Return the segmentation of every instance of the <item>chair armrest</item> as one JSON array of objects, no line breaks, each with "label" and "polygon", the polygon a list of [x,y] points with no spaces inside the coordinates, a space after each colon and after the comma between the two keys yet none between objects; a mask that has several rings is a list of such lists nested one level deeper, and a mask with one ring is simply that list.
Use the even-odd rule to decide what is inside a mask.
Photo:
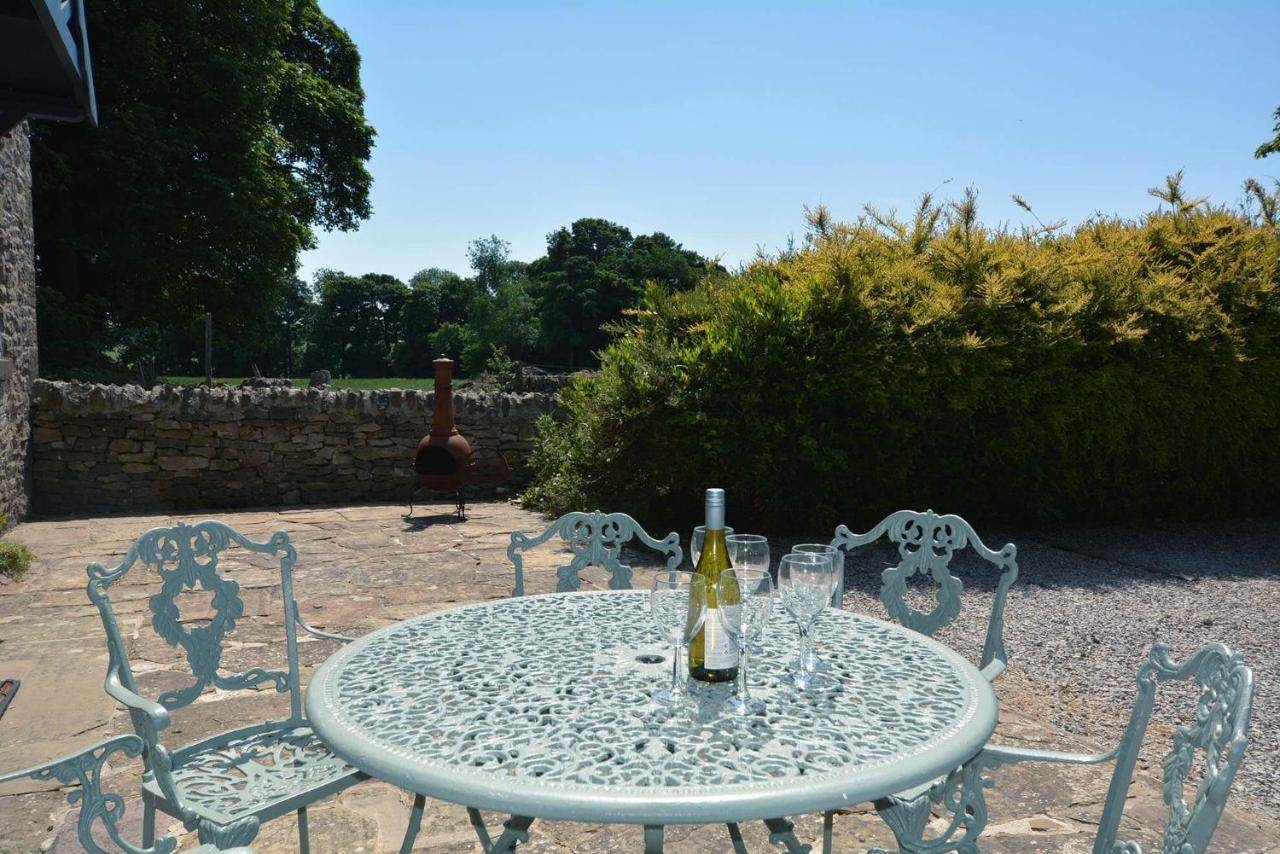
[{"label": "chair armrest", "polygon": [[306,623],[295,609],[295,621],[300,628],[312,635],[323,639],[339,641],[346,643],[353,641],[356,638],[329,632],[315,628]]},{"label": "chair armrest", "polygon": [[1005,745],[988,745],[983,752],[983,756],[988,760],[988,764],[1009,764],[1021,762],[1042,762],[1081,765],[1091,765],[1113,760],[1119,751],[1119,746],[1103,753],[1093,754],[1085,754],[1069,752],[1042,750]]},{"label": "chair armrest", "polygon": [[170,723],[170,716],[168,710],[158,703],[146,699],[126,687],[120,682],[119,675],[114,670],[109,672],[104,683],[104,690],[111,697],[131,710],[139,711],[147,716],[157,731],[166,729]]}]

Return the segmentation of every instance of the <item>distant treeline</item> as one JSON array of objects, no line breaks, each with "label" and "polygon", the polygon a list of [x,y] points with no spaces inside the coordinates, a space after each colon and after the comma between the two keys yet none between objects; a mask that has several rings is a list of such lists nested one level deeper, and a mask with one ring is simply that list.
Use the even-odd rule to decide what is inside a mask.
[{"label": "distant treeline", "polygon": [[[548,234],[546,254],[530,263],[511,259],[507,242],[496,236],[475,240],[469,245],[470,276],[439,268],[425,268],[405,282],[384,273],[355,274],[329,269],[319,270],[310,284],[294,277],[282,288],[268,324],[222,324],[214,317],[214,371],[221,376],[248,376],[255,366],[265,375],[297,376],[320,368],[345,377],[430,376],[432,359],[443,353],[459,361],[463,376],[515,361],[565,369],[592,367],[613,333],[611,325],[640,302],[645,289],[653,284],[671,292],[689,290],[717,265],[662,233],[633,235],[627,228],[602,219],[584,218]],[[132,341],[128,361],[113,368],[116,374],[195,375],[203,374],[203,318],[197,314],[151,330],[152,341]],[[86,371],[54,363],[44,372],[74,376]],[[257,330],[250,339],[243,330]]]}]

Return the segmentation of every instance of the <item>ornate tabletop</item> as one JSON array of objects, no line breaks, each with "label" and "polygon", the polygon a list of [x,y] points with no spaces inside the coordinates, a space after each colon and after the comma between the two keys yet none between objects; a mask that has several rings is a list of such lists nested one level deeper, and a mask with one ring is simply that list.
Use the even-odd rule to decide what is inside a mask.
[{"label": "ornate tabletop", "polygon": [[644,824],[707,823],[810,813],[878,798],[945,775],[979,752],[996,726],[997,706],[993,692],[976,668],[945,646],[908,629],[845,611],[827,610],[817,626],[833,685],[800,693],[778,682],[797,646],[794,625],[776,608],[751,667],[752,693],[767,699],[767,714],[740,721],[727,714],[673,717],[649,699],[669,678],[671,649],[659,641],[649,617],[646,592],[562,593],[516,598],[441,611],[384,628],[347,645],[316,670],[307,693],[306,710],[316,732],[339,756],[372,776],[422,794],[474,807],[548,819]]}]

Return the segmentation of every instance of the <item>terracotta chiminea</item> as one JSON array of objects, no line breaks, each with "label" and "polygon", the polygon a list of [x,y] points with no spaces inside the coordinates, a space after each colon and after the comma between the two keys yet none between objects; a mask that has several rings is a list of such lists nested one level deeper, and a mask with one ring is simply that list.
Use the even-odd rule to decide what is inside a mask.
[{"label": "terracotta chiminea", "polygon": [[442,356],[434,361],[434,399],[431,431],[418,444],[414,460],[414,467],[419,485],[431,490],[443,492],[454,491],[471,483],[475,474],[475,463],[470,443],[458,432],[454,419],[452,387],[452,360]]}]

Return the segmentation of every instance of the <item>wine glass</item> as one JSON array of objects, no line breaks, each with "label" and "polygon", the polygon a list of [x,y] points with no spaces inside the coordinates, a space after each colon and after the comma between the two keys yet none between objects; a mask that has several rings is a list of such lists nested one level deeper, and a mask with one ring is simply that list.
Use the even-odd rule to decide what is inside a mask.
[{"label": "wine glass", "polygon": [[764,701],[750,697],[747,672],[749,655],[748,642],[760,636],[772,610],[774,589],[769,572],[735,567],[722,572],[716,584],[717,614],[725,630],[737,645],[739,652],[737,695],[729,700],[729,706],[735,714],[742,715],[763,713],[765,706]]},{"label": "wine glass", "polygon": [[750,534],[741,534],[729,533],[726,537],[726,543],[729,556],[732,566],[767,572],[770,565],[770,554],[768,541],[765,536]]},{"label": "wine glass", "polygon": [[[725,539],[731,566],[766,572],[770,569],[771,558],[768,540],[764,536],[752,534],[739,534],[729,533]],[[749,643],[750,653],[759,653],[763,650],[754,640]]]},{"label": "wine glass", "polygon": [[651,616],[661,636],[674,646],[672,665],[672,680],[669,688],[658,691],[653,697],[655,702],[677,708],[684,704],[686,692],[681,688],[680,675],[683,649],[703,626],[707,610],[706,579],[689,571],[667,570],[655,574],[650,593],[650,608]]},{"label": "wine glass", "polygon": [[800,637],[800,651],[796,660],[791,663],[792,671],[783,680],[800,689],[806,688],[818,678],[809,664],[813,657],[810,629],[814,619],[826,606],[832,593],[831,578],[834,571],[829,555],[812,552],[792,552],[782,557],[779,570],[779,594],[784,607],[797,624]]},{"label": "wine glass", "polygon": [[[699,560],[705,536],[705,525],[699,525],[694,528],[691,536],[690,545],[690,554],[692,565],[695,569]],[[726,526],[724,529],[727,535],[733,534],[734,529]]]},{"label": "wine glass", "polygon": [[[829,544],[811,543],[797,544],[792,550],[793,553],[812,553],[827,556],[832,562],[831,587],[828,596],[829,601],[838,587],[843,569],[844,559],[843,553]],[[820,658],[814,650],[813,639],[815,635],[811,624],[809,651],[806,659],[801,666],[794,662],[790,663],[793,669],[803,669],[812,673],[825,671],[829,669],[829,665]],[[815,615],[814,622],[819,618]]]}]

